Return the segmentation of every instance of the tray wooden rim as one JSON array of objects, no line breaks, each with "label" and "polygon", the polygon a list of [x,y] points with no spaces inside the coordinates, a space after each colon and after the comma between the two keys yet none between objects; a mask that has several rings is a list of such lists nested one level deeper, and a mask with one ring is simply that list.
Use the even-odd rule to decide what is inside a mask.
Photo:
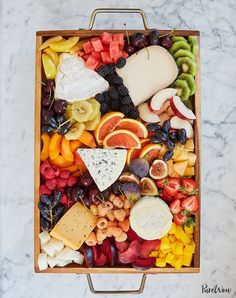
[{"label": "tray wooden rim", "polygon": [[[86,274],[90,273],[97,274],[149,274],[171,274],[200,273],[200,219],[201,209],[196,217],[196,226],[194,236],[196,244],[196,250],[194,256],[194,267],[185,267],[178,270],[171,267],[159,268],[155,267],[145,271],[135,269],[128,267],[113,267],[87,268],[73,264],[66,267],[59,267],[49,268],[41,272],[38,267],[37,260],[40,250],[40,244],[38,235],[40,231],[40,214],[37,205],[39,200],[40,170],[40,146],[41,142],[40,137],[41,89],[42,68],[41,57],[41,52],[37,50],[45,38],[57,35],[68,36],[80,36],[83,38],[99,35],[105,30],[48,30],[50,31],[36,31],[36,49],[35,72],[35,114],[34,137],[34,269],[35,273],[63,273]],[[200,183],[201,181],[200,165],[201,161],[201,140],[200,136],[201,128],[200,80],[200,50],[197,57],[198,71],[196,76],[197,88],[195,95],[195,113],[197,118],[194,124],[195,144],[195,151],[197,155],[197,162],[195,166],[196,173],[195,177],[199,185],[199,193],[201,189]],[[195,30],[176,30],[173,35],[187,36],[192,35],[197,36],[200,45],[200,32]],[[128,30],[129,35],[135,32],[140,32],[147,33],[152,30]],[[108,32],[116,33],[121,32],[125,33],[125,30],[110,30],[104,29]],[[169,32],[171,30],[160,30],[161,35]]]}]

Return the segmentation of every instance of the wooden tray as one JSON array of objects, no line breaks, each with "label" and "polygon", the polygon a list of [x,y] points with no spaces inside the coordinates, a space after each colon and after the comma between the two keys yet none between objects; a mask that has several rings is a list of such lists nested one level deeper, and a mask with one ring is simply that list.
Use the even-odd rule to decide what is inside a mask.
[{"label": "wooden tray", "polygon": [[[122,33],[126,34],[126,30],[94,30],[90,30],[93,26],[96,13],[105,11],[103,10],[95,10],[91,18],[89,30],[66,30],[40,31],[36,32],[36,63],[35,70],[36,74],[35,93],[35,128],[34,151],[34,268],[36,273],[40,272],[37,263],[38,256],[40,252],[40,246],[38,234],[40,233],[40,213],[38,208],[40,179],[40,148],[41,144],[40,135],[40,124],[41,102],[41,86],[40,82],[44,79],[41,57],[42,52],[38,50],[41,44],[47,39],[53,36],[61,35],[62,37],[78,36],[82,38],[88,38],[100,35],[104,31],[112,33]],[[155,267],[145,271],[139,271],[133,268],[124,266],[92,268],[88,268],[75,264],[71,264],[65,267],[59,268],[61,267],[48,268],[41,273],[66,273],[87,274],[91,273],[116,274],[138,274],[143,273],[147,274],[186,273],[198,273],[200,270],[200,210],[196,218],[196,225],[194,235],[194,240],[196,245],[196,249],[193,260],[193,267],[185,267],[178,270],[172,267],[160,268]],[[200,54],[199,52],[197,58],[198,68],[198,72],[196,76],[197,89],[195,95],[193,96],[194,110],[197,118],[194,122],[195,148],[195,152],[198,157],[195,166],[195,176],[196,180],[199,184],[199,192],[200,190],[200,164],[201,160],[200,149],[200,134],[201,130],[200,118],[201,114],[200,109]],[[200,35],[199,31],[181,30],[177,30],[171,35],[182,36],[188,36],[193,35],[198,37],[198,41],[200,44]],[[143,18],[145,30],[128,30],[128,34],[131,35],[136,32],[142,32],[147,35],[151,30],[147,28],[146,17],[142,10],[135,10],[135,12],[141,13]],[[134,12],[129,10],[124,11],[121,9],[116,10],[112,12]],[[159,30],[161,35],[169,32],[171,30]]]}]

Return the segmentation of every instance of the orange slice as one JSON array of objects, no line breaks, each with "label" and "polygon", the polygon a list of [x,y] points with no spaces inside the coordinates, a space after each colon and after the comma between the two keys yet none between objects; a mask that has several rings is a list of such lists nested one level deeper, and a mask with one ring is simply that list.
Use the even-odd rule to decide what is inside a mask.
[{"label": "orange slice", "polygon": [[100,122],[96,128],[94,132],[94,134],[98,144],[101,145],[106,136],[112,131],[116,128],[120,121],[124,116],[124,114],[120,112],[108,112],[110,113],[106,113],[101,119]]},{"label": "orange slice", "polygon": [[129,130],[134,133],[140,138],[146,138],[148,135],[148,131],[144,124],[139,121],[129,118],[124,118],[120,120],[118,127],[118,129],[125,129]]},{"label": "orange slice", "polygon": [[107,135],[104,140],[103,143],[104,148],[126,148],[128,149],[133,148],[140,149],[141,147],[141,143],[138,137],[132,132],[128,130],[115,130]]},{"label": "orange slice", "polygon": [[[129,165],[131,161],[139,157],[139,155],[141,151],[141,149],[138,149],[132,148],[127,150],[127,157],[126,161],[127,165]],[[147,138],[143,139],[140,139],[141,146],[143,147],[150,143],[150,140]]]},{"label": "orange slice", "polygon": [[149,144],[144,147],[143,147],[141,151],[140,150],[139,158],[146,158],[149,163],[153,161],[153,160],[158,158],[158,155],[160,151],[162,146],[159,144]]}]

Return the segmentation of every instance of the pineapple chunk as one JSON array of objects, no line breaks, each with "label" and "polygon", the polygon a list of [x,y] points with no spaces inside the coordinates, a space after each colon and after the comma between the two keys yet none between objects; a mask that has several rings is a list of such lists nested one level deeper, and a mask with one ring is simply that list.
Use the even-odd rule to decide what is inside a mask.
[{"label": "pineapple chunk", "polygon": [[177,172],[173,170],[174,171],[170,174],[172,175],[168,175],[171,177],[180,178],[180,176]]},{"label": "pineapple chunk", "polygon": [[173,252],[174,254],[179,256],[183,255],[184,249],[184,244],[181,242],[176,242],[173,248]]},{"label": "pineapple chunk", "polygon": [[180,154],[174,159],[175,162],[188,160],[189,159],[189,155],[188,151],[179,149],[176,150],[180,150]]},{"label": "pineapple chunk", "polygon": [[175,148],[173,151],[174,153],[172,157],[173,160],[177,160],[176,159],[180,154],[181,156],[181,152],[184,150]]},{"label": "pineapple chunk", "polygon": [[176,225],[173,221],[171,228],[168,233],[171,234],[175,234],[176,230]]},{"label": "pineapple chunk", "polygon": [[163,156],[168,150],[167,146],[163,144],[160,151],[159,152],[158,156],[160,157],[164,157]]},{"label": "pineapple chunk", "polygon": [[189,227],[185,225],[184,228],[185,233],[188,234],[193,234],[193,226],[189,226]]},{"label": "pineapple chunk", "polygon": [[183,256],[183,264],[184,266],[188,266],[188,268],[191,264],[193,255],[192,254],[188,256],[184,255]]},{"label": "pineapple chunk", "polygon": [[155,266],[160,267],[166,267],[166,258],[157,258],[155,264]]},{"label": "pineapple chunk", "polygon": [[175,257],[174,254],[170,253],[168,253],[166,259],[166,263],[170,264],[171,265],[174,258]]},{"label": "pineapple chunk", "polygon": [[197,158],[197,155],[195,153],[191,152],[189,152],[188,155],[189,163],[188,164],[189,168],[190,166],[194,166]]},{"label": "pineapple chunk", "polygon": [[186,141],[185,148],[190,151],[194,151],[194,143],[193,139],[189,139]]},{"label": "pineapple chunk", "polygon": [[159,251],[155,250],[157,251],[153,251],[148,255],[151,257],[158,257],[159,255]]},{"label": "pineapple chunk", "polygon": [[176,269],[180,269],[182,267],[183,263],[183,257],[182,256],[178,256],[176,261],[175,262],[175,267]]},{"label": "pineapple chunk", "polygon": [[171,159],[166,162],[168,167],[168,174],[170,177],[173,172],[173,159]]},{"label": "pineapple chunk", "polygon": [[185,161],[180,161],[173,164],[173,167],[176,172],[181,176],[183,176],[187,167],[188,163],[188,160],[183,160]]},{"label": "pineapple chunk", "polygon": [[184,176],[194,176],[195,175],[195,171],[194,167],[187,167],[184,173]]}]

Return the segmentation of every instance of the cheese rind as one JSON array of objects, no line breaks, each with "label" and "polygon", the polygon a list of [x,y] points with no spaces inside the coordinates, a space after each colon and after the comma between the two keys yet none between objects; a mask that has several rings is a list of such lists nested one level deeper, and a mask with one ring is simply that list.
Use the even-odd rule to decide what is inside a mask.
[{"label": "cheese rind", "polygon": [[110,186],[117,180],[124,168],[126,160],[127,151],[124,149],[115,150],[113,149],[78,149],[77,151],[95,182],[100,191],[102,191],[106,189]]},{"label": "cheese rind", "polygon": [[126,63],[124,67],[120,69],[116,68],[117,73],[123,80],[125,85],[128,89],[132,100],[135,106],[136,106],[148,99],[160,90],[165,88],[169,86],[176,78],[178,74],[178,68],[171,54],[164,48],[160,46],[153,45],[145,48],[141,50],[127,58]]},{"label": "cheese rind", "polygon": [[63,242],[65,246],[67,246],[74,250],[78,250],[81,247],[85,240],[95,227],[97,221],[97,217],[92,214],[88,208],[84,207],[81,203],[77,202],[66,212],[53,229],[50,233],[51,236]]},{"label": "cheese rind", "polygon": [[68,53],[61,54],[59,64],[57,69],[57,73],[55,81],[56,82],[55,93],[55,98],[64,99],[71,103],[76,101],[88,99],[95,96],[97,93],[102,92],[108,89],[109,85],[107,81],[103,78],[95,71],[86,67],[82,58],[72,55]]}]

